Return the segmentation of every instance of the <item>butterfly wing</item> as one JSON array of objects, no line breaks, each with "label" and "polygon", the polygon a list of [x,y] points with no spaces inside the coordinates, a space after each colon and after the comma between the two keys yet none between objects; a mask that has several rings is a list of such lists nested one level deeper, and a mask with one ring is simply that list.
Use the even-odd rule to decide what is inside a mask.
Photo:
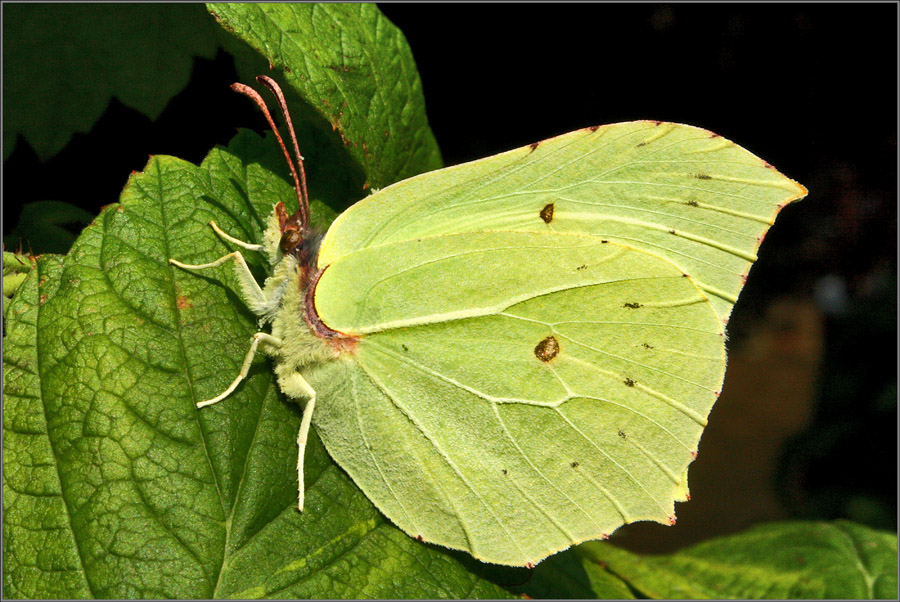
[{"label": "butterfly wing", "polygon": [[[386,188],[351,207],[335,221],[324,240],[319,259],[319,268],[361,248],[440,234],[498,230],[573,232],[615,240],[659,255],[683,268],[707,294],[719,317],[727,319],[762,240],[782,206],[806,196],[806,188],[780,174],[771,165],[728,140],[707,130],[673,123],[641,121],[588,128],[477,161],[417,176]],[[553,206],[550,223],[541,215],[549,204]]]},{"label": "butterfly wing", "polygon": [[[673,521],[674,501],[687,497],[686,472],[722,382],[725,366],[723,320],[730,308],[719,294],[733,276],[745,273],[768,219],[801,189],[745,151],[697,129],[669,124],[635,123],[578,132],[481,161],[421,176],[378,192],[339,217],[324,240],[319,261],[325,270],[315,290],[315,309],[329,328],[360,337],[355,352],[305,375],[322,399],[313,422],[331,455],[389,518],[412,536],[468,552],[485,561],[516,565],[530,564],[577,542],[602,537],[625,523],[640,520]],[[757,203],[753,218],[739,217]],[[697,205],[680,200],[691,193]]]}]

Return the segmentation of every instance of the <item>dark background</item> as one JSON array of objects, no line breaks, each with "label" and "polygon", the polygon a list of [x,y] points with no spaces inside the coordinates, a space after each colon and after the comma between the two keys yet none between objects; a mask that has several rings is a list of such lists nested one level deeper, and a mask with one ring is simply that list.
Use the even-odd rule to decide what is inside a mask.
[{"label": "dark background", "polygon": [[[678,506],[679,524],[673,529],[651,524],[629,526],[616,533],[616,541],[633,549],[662,550],[742,528],[759,521],[788,518],[848,518],[893,531],[897,526],[897,334],[896,330],[897,24],[897,4],[397,4],[379,5],[407,37],[422,78],[429,120],[448,165],[483,157],[586,126],[637,119],[669,120],[704,127],[737,142],[811,190],[808,199],[785,208],[767,238],[729,325],[729,369],[723,395],[712,414],[691,474],[692,502]],[[237,78],[231,57],[222,51],[214,60],[196,59],[190,84],[154,122],[114,99],[91,133],[79,134],[56,156],[42,163],[21,136],[3,168],[4,243],[27,201],[62,200],[97,214],[101,206],[114,202],[131,171],[142,169],[149,154],[171,154],[199,163],[214,144],[226,144],[238,127],[259,127],[260,118],[251,105],[226,87]],[[58,250],[60,240],[23,242],[35,252]],[[75,234],[84,224],[63,224]]]}]

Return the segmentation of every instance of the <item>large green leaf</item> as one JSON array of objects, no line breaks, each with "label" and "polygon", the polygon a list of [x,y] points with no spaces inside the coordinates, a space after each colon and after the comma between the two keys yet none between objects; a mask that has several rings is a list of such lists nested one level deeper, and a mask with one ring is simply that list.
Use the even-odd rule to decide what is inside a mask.
[{"label": "large green leaf", "polygon": [[299,422],[297,408],[279,393],[266,362],[259,358],[248,380],[227,403],[198,413],[193,404],[225,386],[236,373],[256,324],[233,293],[236,283],[230,268],[206,278],[182,272],[167,263],[168,257],[216,258],[228,248],[207,230],[210,218],[240,238],[258,241],[263,220],[274,202],[292,198],[291,186],[263,166],[280,160],[274,141],[244,133],[227,149],[215,149],[200,167],[169,157],[157,157],[125,187],[120,204],[107,209],[80,237],[65,260],[45,259],[14,300],[4,354],[5,398],[4,427],[5,593],[17,597],[499,597],[505,591],[470,572],[454,557],[410,539],[388,523],[327,456],[316,438],[306,453],[307,504],[302,514],[296,510],[295,438]]},{"label": "large green leaf", "polygon": [[88,131],[104,111],[111,97],[116,95],[122,103],[155,119],[169,100],[187,85],[195,56],[212,57],[216,48],[216,28],[200,7],[188,4],[74,4],[12,3],[3,7],[4,58],[3,62],[4,110],[4,152],[7,157],[20,133],[25,137],[41,159],[46,160],[64,147],[74,133]]},{"label": "large green leaf", "polygon": [[788,522],[757,526],[739,534],[714,539],[666,556],[639,556],[605,543],[588,543],[577,548],[580,554],[596,563],[603,563],[642,595],[653,598],[809,598],[813,599],[846,598],[897,598],[897,538],[895,534],[881,532],[847,521],[831,523]]},{"label": "large green leaf", "polygon": [[368,186],[378,188],[419,173],[440,167],[441,161],[436,141],[427,124],[421,84],[410,50],[401,32],[388,21],[373,4],[209,4],[209,9],[222,25],[256,49],[275,67],[283,69],[285,80],[339,132],[350,153],[366,173]]}]

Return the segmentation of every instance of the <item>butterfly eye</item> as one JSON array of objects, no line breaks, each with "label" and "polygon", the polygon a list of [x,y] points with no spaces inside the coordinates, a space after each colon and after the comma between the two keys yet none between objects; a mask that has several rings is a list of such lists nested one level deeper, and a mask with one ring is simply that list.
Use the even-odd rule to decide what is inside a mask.
[{"label": "butterfly eye", "polygon": [[286,229],[283,233],[281,238],[280,245],[283,254],[288,255],[292,253],[303,241],[303,237],[299,230],[295,229]]}]

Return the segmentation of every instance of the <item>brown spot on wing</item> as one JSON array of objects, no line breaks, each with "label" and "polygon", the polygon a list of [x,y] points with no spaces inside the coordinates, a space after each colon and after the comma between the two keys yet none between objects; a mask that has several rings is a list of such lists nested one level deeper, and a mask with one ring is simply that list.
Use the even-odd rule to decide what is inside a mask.
[{"label": "brown spot on wing", "polygon": [[544,362],[548,362],[557,356],[560,350],[559,344],[557,340],[554,336],[548,336],[537,344],[534,350],[535,357]]},{"label": "brown spot on wing", "polygon": [[540,217],[544,222],[549,224],[553,220],[554,207],[554,203],[549,203],[539,213]]}]

